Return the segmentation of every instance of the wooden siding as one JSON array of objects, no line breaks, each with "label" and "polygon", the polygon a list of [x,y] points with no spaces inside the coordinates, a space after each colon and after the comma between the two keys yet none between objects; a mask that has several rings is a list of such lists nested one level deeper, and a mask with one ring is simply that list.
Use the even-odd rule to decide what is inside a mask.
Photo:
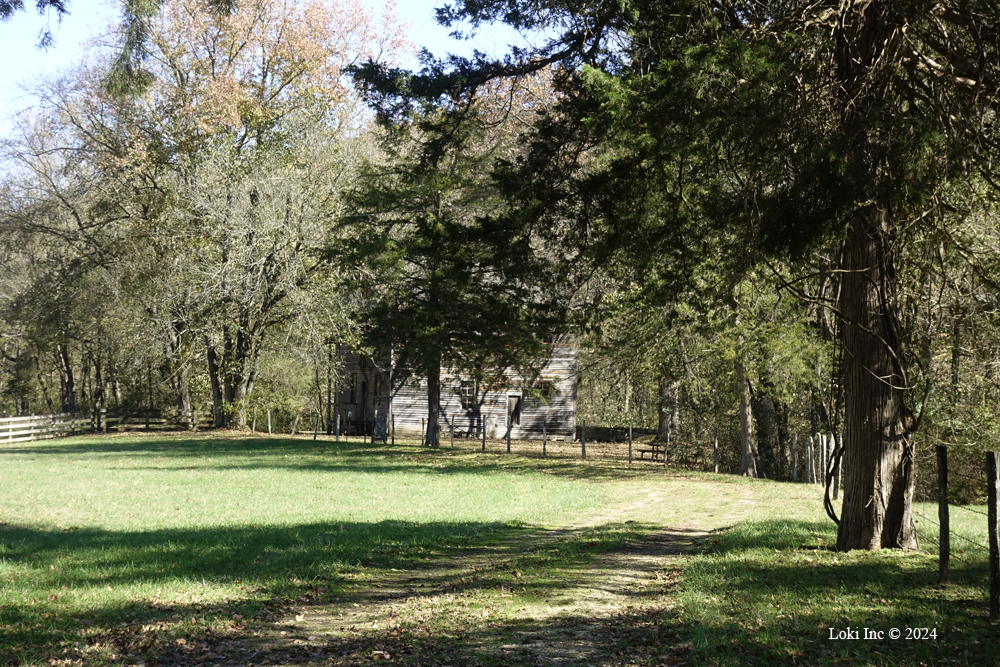
[{"label": "wooden siding", "polygon": [[[546,400],[525,396],[520,388],[523,378],[512,372],[505,376],[505,387],[478,392],[475,406],[467,410],[461,406],[461,384],[464,377],[448,368],[442,369],[440,402],[443,440],[454,426],[456,436],[479,437],[484,421],[489,438],[506,436],[508,398],[521,398],[520,423],[511,425],[511,437],[517,439],[541,439],[544,429],[549,437],[555,439],[573,439],[576,426],[578,346],[574,338],[560,335],[552,345],[551,353],[542,366],[539,380],[552,383],[553,391]],[[350,350],[342,349],[340,355],[343,361],[347,379],[338,386],[335,401],[335,412],[341,415],[342,430],[346,431],[347,416],[350,411],[353,433],[372,421],[375,416],[384,417],[388,410],[388,363],[373,363]],[[417,435],[423,430],[428,415],[426,381],[411,382],[395,389],[392,408],[392,420],[397,434]],[[350,377],[356,377],[355,398],[351,401]]]}]

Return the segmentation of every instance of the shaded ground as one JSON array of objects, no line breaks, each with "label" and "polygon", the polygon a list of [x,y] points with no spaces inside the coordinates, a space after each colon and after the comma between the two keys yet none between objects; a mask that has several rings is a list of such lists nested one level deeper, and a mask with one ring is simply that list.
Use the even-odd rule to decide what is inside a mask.
[{"label": "shaded ground", "polygon": [[740,488],[742,497],[732,498],[732,486],[691,512],[685,526],[664,526],[655,520],[665,505],[682,501],[672,496],[680,487],[665,483],[598,514],[576,519],[570,524],[542,529],[528,529],[493,548],[462,551],[418,569],[385,572],[378,580],[360,580],[333,596],[318,585],[313,599],[292,604],[274,619],[246,624],[226,636],[212,635],[146,652],[146,661],[160,665],[292,665],[315,664],[355,665],[380,663],[410,665],[516,664],[521,665],[601,665],[684,664],[686,645],[679,642],[669,620],[676,617],[670,594],[682,578],[677,558],[713,530],[736,521],[752,502],[750,486]]},{"label": "shaded ground", "polygon": [[[404,443],[388,447],[288,438],[209,437],[171,439],[93,439],[4,449],[0,477],[0,667],[15,665],[375,665],[706,665],[719,667],[1000,665],[999,624],[987,618],[985,558],[955,549],[951,586],[937,586],[934,549],[924,552],[835,552],[836,528],[825,516],[818,487],[685,472],[657,464],[620,462],[570,457],[486,453],[460,447],[432,451]],[[861,641],[835,641],[830,629],[871,628],[887,636]],[[975,540],[983,517],[966,511],[967,525],[952,525]],[[926,629],[921,640],[893,640],[890,630]]]}]

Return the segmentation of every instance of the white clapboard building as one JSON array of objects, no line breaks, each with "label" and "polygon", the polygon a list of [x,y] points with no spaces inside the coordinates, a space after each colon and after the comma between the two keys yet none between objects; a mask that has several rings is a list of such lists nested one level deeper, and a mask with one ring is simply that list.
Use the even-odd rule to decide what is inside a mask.
[{"label": "white clapboard building", "polygon": [[[502,379],[487,387],[446,367],[442,369],[440,399],[442,440],[453,428],[457,437],[480,437],[484,426],[488,437],[504,437],[509,424],[513,439],[541,439],[544,433],[550,439],[572,439],[575,433],[577,397],[578,346],[574,337],[567,335],[553,336],[549,357],[532,365],[540,370],[535,377],[526,379],[513,372],[504,374]],[[333,411],[340,416],[341,431],[373,433],[381,428],[393,429],[397,435],[418,435],[423,432],[428,414],[426,381],[412,378],[390,391],[390,372],[387,360],[380,362],[342,347],[338,351],[345,373],[335,393]]]}]

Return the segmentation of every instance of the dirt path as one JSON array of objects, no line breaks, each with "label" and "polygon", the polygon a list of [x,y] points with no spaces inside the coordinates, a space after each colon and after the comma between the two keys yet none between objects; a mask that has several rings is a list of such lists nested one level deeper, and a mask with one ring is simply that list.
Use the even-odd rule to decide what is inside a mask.
[{"label": "dirt path", "polygon": [[[495,547],[453,553],[422,568],[387,572],[377,580],[347,584],[331,601],[297,606],[278,622],[259,625],[254,633],[179,652],[159,664],[346,665],[386,664],[423,665],[505,664],[510,665],[589,665],[683,664],[683,647],[671,647],[660,622],[675,612],[669,594],[682,578],[681,559],[700,539],[742,517],[753,502],[752,487],[688,481],[666,480],[625,496],[619,503],[554,527],[527,530]],[[570,545],[581,553],[569,566],[546,567],[546,561]],[[602,552],[600,535],[610,526],[627,536],[620,546]],[[691,503],[692,484],[697,484],[698,503]],[[626,538],[634,525],[637,538]]]}]

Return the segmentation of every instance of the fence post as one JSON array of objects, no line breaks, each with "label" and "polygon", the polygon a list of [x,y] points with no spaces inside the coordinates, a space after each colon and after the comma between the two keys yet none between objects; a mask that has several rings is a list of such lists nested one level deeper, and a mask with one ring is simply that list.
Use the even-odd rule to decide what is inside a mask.
[{"label": "fence post", "polygon": [[480,416],[481,428],[482,444],[481,451],[484,452],[486,451],[486,418],[485,414]]},{"label": "fence post", "polygon": [[454,448],[454,422],[453,418],[450,424],[450,444],[451,448]]},{"label": "fence post", "polygon": [[632,464],[633,454],[632,425],[630,425],[628,429],[628,460],[630,466]]},{"label": "fence post", "polygon": [[586,422],[587,421],[583,420],[582,425],[581,436],[581,440],[582,458],[586,460]]},{"label": "fence post", "polygon": [[938,475],[938,514],[940,530],[939,537],[939,584],[950,584],[950,528],[948,498],[947,446],[937,445],[936,452]]},{"label": "fence post", "polygon": [[543,457],[547,456],[547,429],[546,418],[543,414],[542,427],[543,425]]},{"label": "fence post", "polygon": [[812,472],[814,484],[820,484],[822,483],[819,477],[819,473],[821,465],[820,459],[821,457],[821,448],[822,444],[821,439],[821,435],[817,432],[814,444],[814,450],[812,453],[812,458],[813,470]]},{"label": "fence post", "polygon": [[806,446],[806,483],[814,483],[813,474],[813,467],[812,463],[813,445],[812,437],[811,436],[807,439]]},{"label": "fence post", "polygon": [[506,439],[506,450],[508,454],[511,450],[511,441],[512,421],[509,415],[507,420]]},{"label": "fence post", "polygon": [[825,490],[828,482],[827,467],[827,437],[824,433],[819,435],[820,449],[819,463],[820,483]]},{"label": "fence post", "polygon": [[1000,480],[1000,465],[998,465],[998,452],[987,452],[988,512],[988,524],[990,553],[989,557],[990,579],[990,618],[1000,618],[1000,534]]},{"label": "fence post", "polygon": [[317,413],[316,423],[314,429],[313,441],[316,441],[318,433],[318,429],[321,417],[321,413]]},{"label": "fence post", "polygon": [[337,412],[335,420],[335,442],[339,443],[340,430],[340,426],[341,416],[339,412]]},{"label": "fence post", "polygon": [[718,435],[718,426],[714,430],[713,455],[714,472],[717,473],[719,472],[719,458]]},{"label": "fence post", "polygon": [[842,447],[843,443],[842,438],[838,438],[835,432],[830,436],[833,443],[833,450],[835,454],[840,449],[840,455],[835,457],[833,463],[833,499],[837,501],[839,493],[841,470],[841,462],[843,458],[843,452]]},{"label": "fence post", "polygon": [[668,423],[666,431],[666,438],[664,443],[663,452],[663,464],[665,468],[667,464],[667,458],[670,440],[671,431]]},{"label": "fence post", "polygon": [[798,435],[796,432],[793,436],[793,464],[792,479],[793,483],[798,483]]}]

